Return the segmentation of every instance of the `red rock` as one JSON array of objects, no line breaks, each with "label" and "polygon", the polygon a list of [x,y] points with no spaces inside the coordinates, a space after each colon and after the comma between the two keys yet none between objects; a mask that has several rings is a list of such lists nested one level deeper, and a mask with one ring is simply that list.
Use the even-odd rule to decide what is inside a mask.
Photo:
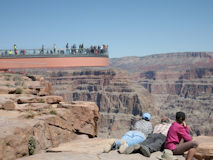
[{"label": "red rock", "polygon": [[213,159],[213,137],[211,136],[212,137],[208,136],[199,136],[192,139],[196,140],[199,144],[196,150],[197,150],[195,154],[195,157],[201,159]]},{"label": "red rock", "polygon": [[30,97],[26,95],[24,96],[23,96],[17,99],[17,103],[19,104],[30,103],[44,103],[44,102],[43,98],[38,97],[34,96],[30,96]]},{"label": "red rock", "polygon": [[44,96],[46,97],[42,97],[43,101],[49,104],[57,104],[62,101],[63,101],[63,98],[60,96]]},{"label": "red rock", "polygon": [[7,102],[3,103],[1,108],[5,110],[14,110],[15,108],[15,103],[12,101],[5,101]]}]

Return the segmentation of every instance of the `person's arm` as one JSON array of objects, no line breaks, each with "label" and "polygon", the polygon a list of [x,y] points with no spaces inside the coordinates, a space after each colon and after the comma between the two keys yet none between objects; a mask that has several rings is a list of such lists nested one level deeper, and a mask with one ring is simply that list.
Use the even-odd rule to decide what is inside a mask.
[{"label": "person's arm", "polygon": [[183,125],[186,130],[187,133],[190,134],[189,127],[187,126],[185,121],[183,121]]},{"label": "person's arm", "polygon": [[180,134],[182,138],[183,138],[185,142],[191,141],[192,139],[189,133],[189,129],[187,125],[185,124],[183,124],[183,126],[179,128],[179,130],[178,134]]}]

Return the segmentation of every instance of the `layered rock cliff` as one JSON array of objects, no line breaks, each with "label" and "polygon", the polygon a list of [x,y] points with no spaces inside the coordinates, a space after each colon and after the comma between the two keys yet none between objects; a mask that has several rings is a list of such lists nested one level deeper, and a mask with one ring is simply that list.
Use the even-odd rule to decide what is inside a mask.
[{"label": "layered rock cliff", "polygon": [[[87,69],[80,70],[76,69],[58,70],[40,70],[39,74],[43,73],[48,80],[50,80],[57,95],[63,96],[66,101],[78,100],[91,101],[96,102],[101,112],[101,128],[99,132],[101,136],[119,136],[126,131],[130,129],[133,123],[138,119],[137,115],[139,115],[146,110],[154,115],[167,115],[170,119],[175,120],[174,114],[179,110],[185,111],[188,117],[187,122],[191,127],[194,134],[212,135],[212,127],[211,123],[212,119],[212,79],[213,57],[213,52],[186,52],[184,53],[173,53],[153,55],[142,57],[129,57],[110,59],[110,64],[111,70],[95,69]],[[197,127],[198,123],[206,124],[203,126]]]},{"label": "layered rock cliff", "polygon": [[48,148],[55,147],[62,143],[69,142],[77,136],[75,135],[84,134],[93,137],[97,136],[100,122],[100,117],[97,105],[91,102],[75,102],[67,103],[63,102],[63,98],[59,96],[54,96],[51,87],[51,85],[42,78],[38,80],[34,77],[27,77],[20,75],[8,74],[2,73],[0,76],[0,138],[0,160],[11,160],[28,155],[37,153]]},{"label": "layered rock cliff", "polygon": [[54,75],[59,75],[59,72],[53,75],[52,72],[46,79],[52,83],[55,94],[61,96],[68,102],[75,100],[87,101],[91,101],[95,102],[98,106],[101,114],[101,124],[99,134],[99,136],[104,137],[118,137],[120,136],[130,129],[136,120],[140,119],[143,112],[149,112],[153,114],[153,119],[158,122],[159,118],[159,113],[158,109],[154,108],[151,95],[141,86],[137,84],[130,80],[127,72],[122,71],[118,70],[106,69],[85,69],[80,71],[75,70],[66,72],[61,72],[60,77]]},{"label": "layered rock cliff", "polygon": [[[154,102],[155,107],[160,108],[162,113],[168,116],[172,119],[175,119],[175,113],[178,111],[184,111],[187,115],[187,122],[191,127],[193,134],[213,135],[213,127],[212,123],[213,117],[212,113],[213,109],[213,65],[212,61],[213,53],[203,52],[190,52],[188,53],[162,54],[143,57],[129,57],[129,60],[124,61],[123,59],[113,59],[111,62],[111,66],[118,68],[122,68],[127,70],[132,73],[131,77],[135,80],[142,86],[148,90],[154,98]],[[124,67],[124,63],[126,66],[130,66],[134,65],[134,70]]]}]

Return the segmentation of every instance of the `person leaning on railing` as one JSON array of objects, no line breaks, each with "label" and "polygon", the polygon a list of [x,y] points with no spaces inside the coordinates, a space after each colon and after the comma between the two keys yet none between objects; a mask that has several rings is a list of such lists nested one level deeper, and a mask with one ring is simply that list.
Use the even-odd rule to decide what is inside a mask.
[{"label": "person leaning on railing", "polygon": [[14,52],[16,56],[17,54],[17,48],[15,43],[14,45]]},{"label": "person leaning on railing", "polygon": [[44,54],[44,45],[42,43],[41,54]]}]

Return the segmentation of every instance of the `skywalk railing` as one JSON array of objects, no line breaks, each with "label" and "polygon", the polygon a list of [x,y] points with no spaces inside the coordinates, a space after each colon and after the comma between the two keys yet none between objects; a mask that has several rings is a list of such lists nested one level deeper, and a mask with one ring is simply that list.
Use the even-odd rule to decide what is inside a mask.
[{"label": "skywalk railing", "polygon": [[82,48],[73,48],[67,49],[59,48],[53,49],[27,49],[5,50],[0,50],[0,58],[13,58],[38,57],[95,57],[108,57],[108,49],[100,49]]}]

